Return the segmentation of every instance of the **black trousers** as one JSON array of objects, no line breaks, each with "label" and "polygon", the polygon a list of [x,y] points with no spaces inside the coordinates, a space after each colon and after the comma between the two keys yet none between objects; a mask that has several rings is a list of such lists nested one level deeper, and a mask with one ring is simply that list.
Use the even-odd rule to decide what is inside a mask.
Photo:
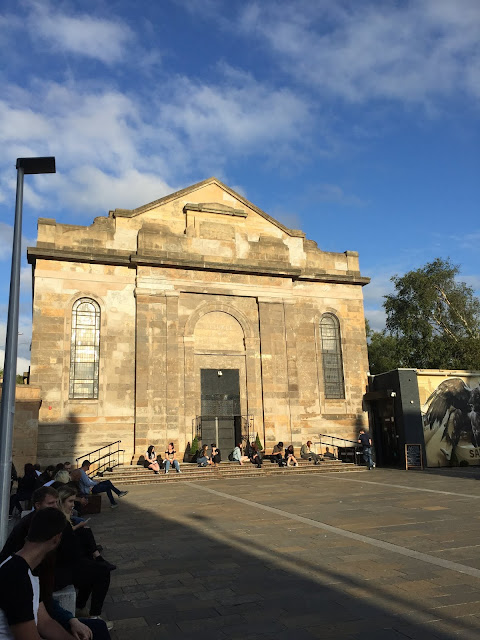
[{"label": "black trousers", "polygon": [[90,611],[90,615],[95,616],[101,615],[103,604],[109,588],[110,582],[110,571],[101,563],[89,558],[82,558],[80,562],[76,563],[73,567],[60,567],[56,569],[55,590],[61,589],[69,584],[73,584],[78,589],[77,602],[77,608],[84,608],[91,595]]}]

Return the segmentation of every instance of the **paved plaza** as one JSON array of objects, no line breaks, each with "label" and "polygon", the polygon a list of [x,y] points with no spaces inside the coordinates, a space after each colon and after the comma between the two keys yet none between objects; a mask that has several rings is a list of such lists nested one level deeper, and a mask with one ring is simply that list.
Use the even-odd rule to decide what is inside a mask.
[{"label": "paved plaza", "polygon": [[104,556],[117,564],[104,611],[116,624],[111,637],[119,640],[135,638],[282,639],[327,638],[365,640],[480,638],[480,473],[458,476],[448,470],[436,473],[378,469],[360,474],[337,474],[245,479],[134,486],[113,512],[104,501],[102,513],[90,521],[98,541],[105,546]]}]

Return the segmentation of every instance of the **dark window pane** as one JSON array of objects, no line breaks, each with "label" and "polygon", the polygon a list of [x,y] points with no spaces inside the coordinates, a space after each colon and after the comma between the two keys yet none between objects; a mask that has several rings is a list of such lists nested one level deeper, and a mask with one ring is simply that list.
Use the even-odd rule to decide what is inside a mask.
[{"label": "dark window pane", "polygon": [[100,308],[94,300],[80,299],[73,305],[72,316],[71,351],[69,394],[70,398],[98,399],[99,354],[100,350]]},{"label": "dark window pane", "polygon": [[341,399],[345,397],[341,348],[340,330],[337,318],[331,314],[326,314],[321,318],[320,326],[322,357],[324,381],[325,397],[331,399]]}]

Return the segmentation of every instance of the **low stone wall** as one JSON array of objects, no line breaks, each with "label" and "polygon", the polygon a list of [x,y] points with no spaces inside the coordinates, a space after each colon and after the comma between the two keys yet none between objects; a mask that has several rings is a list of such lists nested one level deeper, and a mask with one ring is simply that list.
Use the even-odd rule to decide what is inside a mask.
[{"label": "low stone wall", "polygon": [[[16,385],[14,427],[13,435],[12,454],[13,461],[19,475],[23,475],[23,468],[26,463],[36,463],[37,457],[38,419],[41,402],[40,391],[40,387],[28,385]],[[2,387],[0,383],[0,396]]]}]

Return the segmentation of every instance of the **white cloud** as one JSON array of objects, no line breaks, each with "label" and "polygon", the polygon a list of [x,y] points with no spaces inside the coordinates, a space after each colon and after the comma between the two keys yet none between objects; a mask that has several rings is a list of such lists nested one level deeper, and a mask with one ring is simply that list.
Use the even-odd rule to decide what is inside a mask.
[{"label": "white cloud", "polygon": [[29,13],[28,25],[33,38],[41,38],[53,49],[59,51],[96,59],[106,64],[113,64],[123,59],[128,51],[127,46],[134,36],[130,28],[119,20],[111,20],[86,14],[69,15],[44,1],[29,3],[32,9]]},{"label": "white cloud", "polygon": [[270,155],[272,151],[272,143],[278,145],[278,149],[294,145],[301,139],[302,132],[310,121],[309,108],[304,100],[289,89],[272,88],[268,84],[256,81],[250,74],[239,72],[224,65],[221,69],[225,76],[225,82],[215,85],[197,82],[185,77],[176,79],[172,87],[172,100],[160,106],[161,118],[187,137],[190,145],[194,145],[195,149],[216,149],[228,145],[228,151],[253,151],[262,155]]},{"label": "white cloud", "polygon": [[[25,371],[27,371],[30,363],[30,350],[32,330],[31,327],[31,322],[25,317],[21,316],[19,320],[19,329],[17,353],[17,374],[21,374]],[[6,321],[0,323],[0,368],[3,368],[5,354],[6,326]]]},{"label": "white cloud", "polygon": [[81,166],[60,177],[60,181],[57,186],[59,199],[74,209],[88,213],[100,209],[106,212],[111,209],[118,208],[134,208],[164,196],[175,190],[158,176],[147,172],[141,173],[135,169],[129,169],[115,175],[110,174],[96,167],[90,166]]},{"label": "white cloud", "polygon": [[[20,91],[12,84],[6,87],[0,103],[0,143],[4,158],[51,155],[57,157],[57,175],[30,176],[25,182],[25,203],[32,208],[51,211],[65,205],[78,211],[103,213],[110,208],[138,206],[174,190],[173,183],[182,185],[183,176],[195,173],[199,180],[213,174],[221,175],[231,153],[258,154],[278,162],[291,157],[295,148],[302,144],[302,132],[309,121],[309,110],[302,100],[289,90],[272,88],[256,81],[253,77],[225,66],[221,68],[222,78],[216,85],[196,82],[183,77],[175,79],[147,104],[139,97],[108,89],[34,82],[30,91]],[[7,168],[0,176],[0,199],[14,198],[15,170]]]},{"label": "white cloud", "polygon": [[328,2],[312,3],[306,0],[289,3],[249,3],[244,9],[238,24],[245,34],[262,38],[278,62],[300,82],[352,102],[360,102],[380,98],[426,103],[437,95],[452,95],[460,90],[480,98],[480,58],[478,33],[480,28],[480,4],[475,0],[424,0],[410,3],[376,2],[332,3]]}]

